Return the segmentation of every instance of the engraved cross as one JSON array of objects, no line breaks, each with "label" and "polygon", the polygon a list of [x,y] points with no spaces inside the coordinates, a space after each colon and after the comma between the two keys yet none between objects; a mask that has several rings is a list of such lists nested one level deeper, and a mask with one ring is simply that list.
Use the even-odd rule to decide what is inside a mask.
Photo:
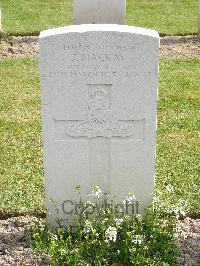
[{"label": "engraved cross", "polygon": [[78,138],[76,139],[84,138],[88,139],[89,153],[89,164],[90,180],[95,180],[96,184],[95,185],[104,184],[103,190],[109,194],[110,194],[111,162],[111,145],[112,139],[125,140],[128,138],[132,138],[136,140],[144,141],[144,119],[139,120],[135,120],[121,121],[115,119],[112,113],[111,108],[111,100],[110,98],[111,84],[88,84],[88,103],[87,101],[88,116],[86,120],[78,121],[73,121],[65,127],[65,134],[73,138]]}]

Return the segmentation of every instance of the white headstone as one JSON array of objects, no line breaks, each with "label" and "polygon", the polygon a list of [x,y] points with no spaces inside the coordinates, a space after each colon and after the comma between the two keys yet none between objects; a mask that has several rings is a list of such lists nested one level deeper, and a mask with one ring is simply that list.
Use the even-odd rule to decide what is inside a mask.
[{"label": "white headstone", "polygon": [[74,24],[100,24],[104,23],[111,24],[125,24],[126,12],[126,0],[73,0],[73,10]]},{"label": "white headstone", "polygon": [[79,184],[85,198],[89,197],[92,188],[98,185],[107,193],[116,195],[121,200],[130,192],[134,193],[139,201],[145,202],[142,208],[151,202],[154,185],[156,130],[157,91],[158,81],[159,37],[157,32],[141,28],[116,25],[87,25],[71,26],[43,31],[39,37],[40,51],[41,91],[42,101],[42,117],[45,175],[46,201],[50,213],[49,218],[51,223],[57,216],[62,219],[69,218],[70,211],[74,209],[79,197],[75,189]]}]

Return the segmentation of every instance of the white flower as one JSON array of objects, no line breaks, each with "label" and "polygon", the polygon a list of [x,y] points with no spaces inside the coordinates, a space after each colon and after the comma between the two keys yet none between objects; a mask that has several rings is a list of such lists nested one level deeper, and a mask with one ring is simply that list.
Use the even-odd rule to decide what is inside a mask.
[{"label": "white flower", "polygon": [[183,218],[184,217],[186,216],[186,212],[182,210],[180,210],[180,214]]},{"label": "white flower", "polygon": [[172,193],[170,192],[174,192],[174,187],[170,184],[169,183],[166,187],[167,192]]},{"label": "white flower", "polygon": [[114,220],[116,223],[117,228],[119,226],[123,223],[123,218],[115,218]]},{"label": "white flower", "polygon": [[136,198],[134,194],[129,193],[128,197],[126,197],[126,201],[129,203],[131,203],[136,200]]},{"label": "white flower", "polygon": [[83,230],[84,233],[89,233],[94,231],[94,230],[90,221],[88,220],[85,221],[85,226]]},{"label": "white flower", "polygon": [[92,194],[98,197],[99,198],[102,194],[102,190],[97,186],[93,189]]},{"label": "white flower", "polygon": [[139,235],[133,235],[132,239],[132,243],[136,244],[141,245],[143,241],[143,236]]},{"label": "white flower", "polygon": [[54,239],[57,240],[58,240],[58,236],[56,235],[54,235]]},{"label": "white flower", "polygon": [[116,242],[117,236],[117,228],[109,226],[106,231],[105,233],[106,235],[106,242],[111,241]]},{"label": "white flower", "polygon": [[142,220],[142,218],[143,218],[141,214],[137,213],[136,216],[138,219]]}]

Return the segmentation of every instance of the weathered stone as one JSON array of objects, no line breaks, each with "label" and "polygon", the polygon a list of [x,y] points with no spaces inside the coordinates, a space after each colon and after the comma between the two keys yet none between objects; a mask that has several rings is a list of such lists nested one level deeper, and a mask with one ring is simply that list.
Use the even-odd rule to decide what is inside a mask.
[{"label": "weathered stone", "polygon": [[141,28],[115,25],[86,25],[72,26],[44,31],[40,35],[39,41],[40,47],[40,62],[42,109],[43,136],[45,174],[46,202],[50,213],[49,218],[51,223],[57,216],[64,219],[71,217],[71,211],[75,209],[75,203],[79,198],[75,188],[79,184],[85,198],[89,197],[91,189],[98,184],[106,193],[116,195],[120,201],[130,192],[134,193],[137,199],[144,202],[144,206],[139,206],[139,210],[151,202],[154,185],[156,130],[157,91],[158,81],[159,37],[157,32]]},{"label": "weathered stone", "polygon": [[111,24],[125,24],[126,12],[126,0],[74,0],[73,3],[73,10],[74,24],[100,24],[104,23]]}]

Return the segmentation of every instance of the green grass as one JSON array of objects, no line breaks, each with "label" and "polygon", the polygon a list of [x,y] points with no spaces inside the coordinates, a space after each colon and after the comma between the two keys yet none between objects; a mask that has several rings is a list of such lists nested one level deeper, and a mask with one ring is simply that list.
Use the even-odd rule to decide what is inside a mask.
[{"label": "green grass", "polygon": [[55,27],[64,26],[72,23],[72,5],[70,0],[47,0],[49,1],[41,0],[30,0],[26,1],[22,0],[1,0],[2,4],[3,22],[2,21],[3,30],[14,35],[16,33],[20,34],[27,33],[38,33],[42,30]]},{"label": "green grass", "polygon": [[[34,59],[18,59],[16,60],[4,60],[0,62],[1,113],[1,137],[0,141],[1,181],[0,208],[9,213],[21,212],[44,211],[43,198],[43,169],[42,165],[41,140],[40,99],[39,90],[39,84],[38,61]],[[157,157],[156,190],[164,193],[162,196],[164,201],[169,200],[164,192],[167,184],[172,184],[175,188],[173,203],[177,203],[179,199],[187,199],[189,202],[189,209],[191,214],[195,214],[200,213],[200,177],[198,173],[199,162],[198,155],[198,151],[200,147],[199,125],[198,121],[200,114],[199,85],[200,65],[198,59],[162,59],[160,67],[159,103],[158,108],[158,138]]]},{"label": "green grass", "polygon": [[1,121],[0,125],[1,137],[0,141],[1,145],[1,168],[0,170],[1,176],[0,180],[1,184],[0,204],[2,208],[9,212],[30,212],[41,211],[43,208],[43,170],[42,166],[41,141],[40,103],[39,96],[39,83],[38,64],[37,60],[25,59],[23,60],[16,60],[0,61],[0,68],[1,108]]},{"label": "green grass", "polygon": [[197,33],[198,23],[198,0],[127,0],[127,25],[133,25],[140,26],[154,29],[164,34],[171,35],[175,35],[193,33]]},{"label": "green grass", "polygon": [[[183,198],[188,200],[190,213],[200,213],[200,162],[199,158],[200,140],[200,125],[199,121],[200,113],[200,97],[199,93],[200,83],[199,81],[200,69],[199,59],[180,59],[174,60],[166,59],[161,61],[158,113],[158,133],[157,166],[157,186],[161,191],[165,190],[165,186],[170,183],[175,187],[176,200]],[[165,193],[163,197],[167,197]],[[163,198],[164,202],[167,198]]]},{"label": "green grass", "polygon": [[[197,32],[197,28],[198,0],[152,0],[127,0],[127,25],[133,25],[156,29],[161,33],[170,35],[194,33]],[[21,0],[1,0],[3,9],[3,30],[12,34],[36,33],[37,33],[45,29],[72,24],[72,0],[50,0],[46,1],[38,0],[31,0],[27,1]]]}]

